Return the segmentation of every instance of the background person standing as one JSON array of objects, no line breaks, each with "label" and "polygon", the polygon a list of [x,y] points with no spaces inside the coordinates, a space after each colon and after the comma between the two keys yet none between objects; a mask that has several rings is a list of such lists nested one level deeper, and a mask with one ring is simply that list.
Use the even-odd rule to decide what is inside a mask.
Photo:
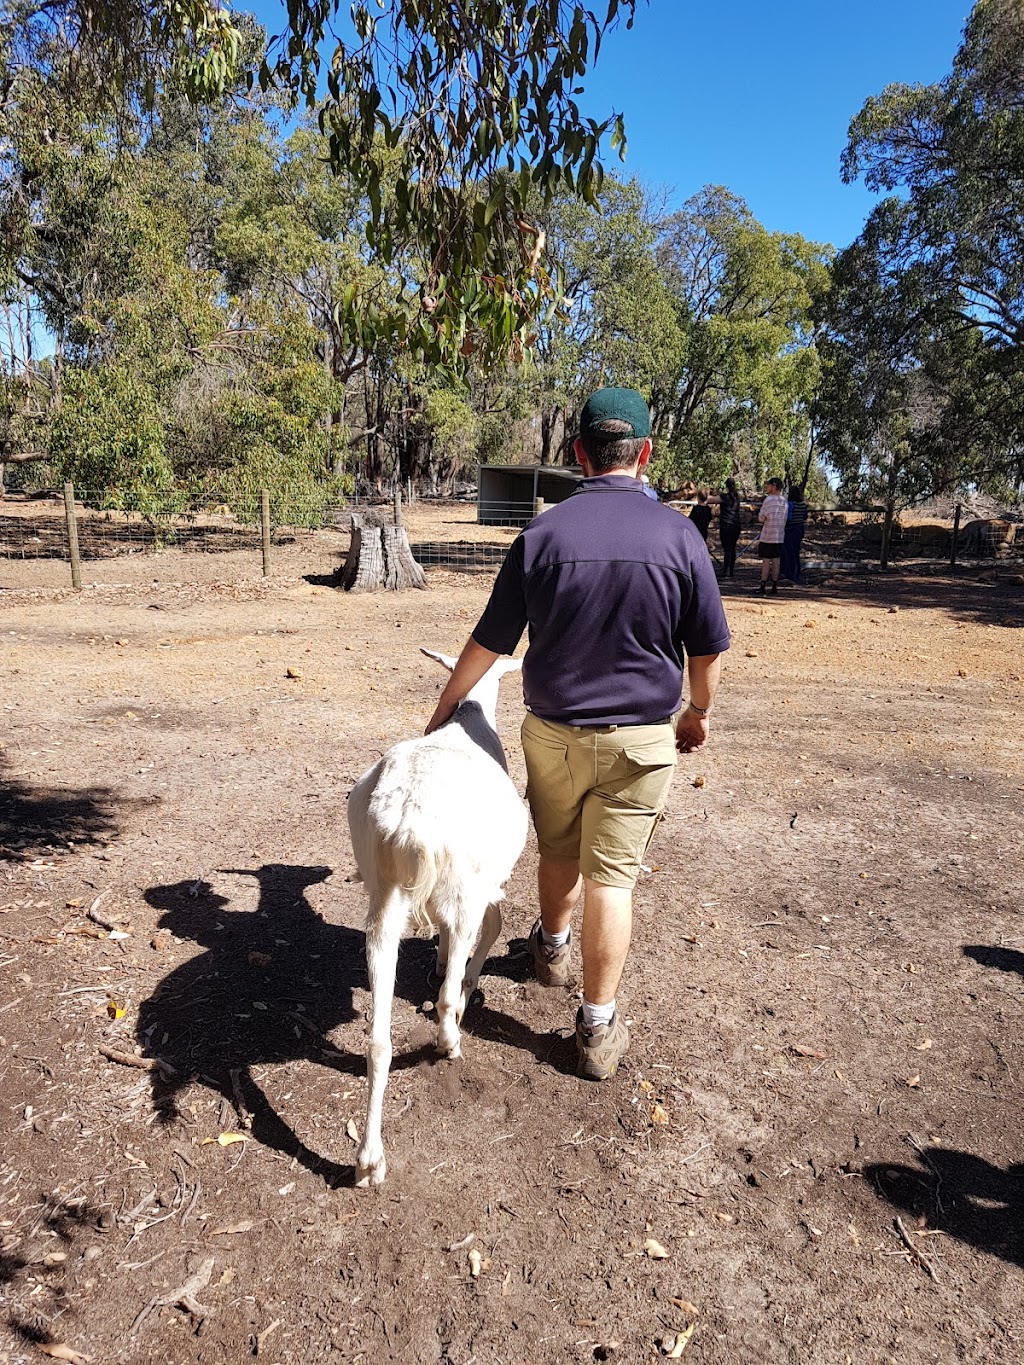
[{"label": "background person standing", "polygon": [[[616,1009],[616,994],[630,945],[633,889],[667,796],[678,751],[689,752],[704,746],[729,633],[708,549],[689,520],[643,496],[640,474],[651,456],[650,413],[641,395],[633,389],[605,388],[590,396],[583,410],[575,450],[585,476],[571,496],[534,519],[511,546],[493,587],[491,598],[438,702],[427,733],[443,723],[499,654],[513,652],[525,628],[530,630],[522,677],[528,714],[521,729],[528,774],[527,795],[537,833],[540,916],[529,937],[537,978],[547,986],[569,985],[570,921],[582,891],[583,1002],[576,1019],[577,1074],[596,1081],[612,1078],[631,1039]],[[685,654],[690,700],[679,710]]]},{"label": "background person standing", "polygon": [[725,487],[720,493],[709,498],[709,502],[717,502],[719,506],[719,535],[723,553],[723,577],[735,578],[736,550],[741,531],[741,509],[740,498],[734,479],[730,478],[726,480]]},{"label": "background person standing", "polygon": [[759,512],[758,519],[761,525],[760,542],[761,570],[759,594],[765,596],[769,574],[771,578],[771,593],[777,595],[781,561],[788,510],[787,500],[782,494],[783,483],[775,477],[767,481],[765,488],[766,495]]},{"label": "background person standing", "polygon": [[798,485],[790,491],[788,506],[788,516],[784,533],[783,551],[781,561],[781,575],[795,584],[799,583],[801,578],[800,552],[806,528],[808,509],[803,485]]},{"label": "background person standing", "polygon": [[696,494],[696,503],[690,510],[689,518],[692,524],[695,525],[706,544],[712,516],[712,509],[708,504],[708,497],[705,491],[699,490]]}]

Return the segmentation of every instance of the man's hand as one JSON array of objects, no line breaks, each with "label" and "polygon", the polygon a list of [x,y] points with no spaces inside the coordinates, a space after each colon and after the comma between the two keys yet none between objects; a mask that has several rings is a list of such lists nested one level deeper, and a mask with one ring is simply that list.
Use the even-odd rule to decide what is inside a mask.
[{"label": "man's hand", "polygon": [[702,748],[708,740],[710,727],[708,718],[699,716],[687,706],[681,713],[677,722],[676,733],[676,749],[682,753],[690,753]]},{"label": "man's hand", "polygon": [[442,696],[424,731],[424,735],[429,735],[445,724],[452,715],[459,704],[457,700],[446,701]]},{"label": "man's hand", "polygon": [[459,704],[500,656],[478,644],[470,636],[441,694],[434,712],[424,732],[428,736],[448,721]]}]

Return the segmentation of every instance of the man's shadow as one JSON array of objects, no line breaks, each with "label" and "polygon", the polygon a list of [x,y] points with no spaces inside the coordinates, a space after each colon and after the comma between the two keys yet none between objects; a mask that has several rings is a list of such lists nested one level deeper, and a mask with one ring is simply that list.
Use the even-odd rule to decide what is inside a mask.
[{"label": "man's shadow", "polygon": [[[229,1126],[250,1120],[252,1137],[319,1174],[331,1185],[351,1182],[355,1170],[312,1152],[274,1109],[253,1076],[253,1067],[305,1059],[351,1075],[365,1075],[365,1053],[335,1048],[326,1034],[357,1019],[353,992],[367,986],[363,931],[327,923],[312,907],[305,892],[330,877],[330,868],[271,864],[238,873],[258,880],[260,895],[256,911],[236,911],[204,881],[150,887],[144,899],[162,912],[158,927],[207,949],[167,975],[139,1010],[137,1035],[145,1053],[159,1064],[151,1074],[155,1108],[165,1124],[178,1120],[178,1094],[197,1079],[218,1093],[233,1111]],[[558,1044],[506,1015],[474,1003],[467,1012],[466,1031],[523,1049],[557,1065]],[[418,1005],[424,1000],[434,959],[434,946],[425,939],[406,939],[399,957],[395,996]],[[392,1072],[439,1059],[432,1042],[394,1056]]]},{"label": "man's shadow", "polygon": [[865,1166],[864,1175],[887,1201],[915,1216],[926,1216],[931,1225],[962,1241],[1017,1265],[1024,1266],[1024,1165],[1011,1165],[1005,1170],[967,1152],[930,1146],[922,1159],[922,1169],[901,1165],[880,1164]]}]

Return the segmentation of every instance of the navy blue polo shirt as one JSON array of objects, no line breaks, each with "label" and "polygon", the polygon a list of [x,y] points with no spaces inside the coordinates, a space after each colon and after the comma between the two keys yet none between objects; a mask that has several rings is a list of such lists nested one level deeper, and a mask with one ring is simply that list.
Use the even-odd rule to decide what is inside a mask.
[{"label": "navy blue polo shirt", "polygon": [[688,518],[643,496],[641,481],[621,474],[584,479],[569,498],[535,517],[513,544],[498,574],[487,606],[472,635],[476,643],[496,653],[512,654],[527,626],[530,644],[522,666],[526,706],[540,718],[572,725],[652,724],[670,717],[680,705],[684,655],[714,655],[729,648],[730,636],[717,583],[706,544]]}]

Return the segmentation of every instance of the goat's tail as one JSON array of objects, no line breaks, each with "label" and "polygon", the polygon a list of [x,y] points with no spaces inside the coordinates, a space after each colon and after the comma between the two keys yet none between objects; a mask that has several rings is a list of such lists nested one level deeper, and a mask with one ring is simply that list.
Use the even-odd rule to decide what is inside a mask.
[{"label": "goat's tail", "polygon": [[438,870],[434,854],[429,846],[413,841],[407,836],[391,838],[381,850],[381,871],[385,880],[397,889],[407,900],[411,920],[417,930],[427,932],[434,928],[427,906],[438,879]]}]

